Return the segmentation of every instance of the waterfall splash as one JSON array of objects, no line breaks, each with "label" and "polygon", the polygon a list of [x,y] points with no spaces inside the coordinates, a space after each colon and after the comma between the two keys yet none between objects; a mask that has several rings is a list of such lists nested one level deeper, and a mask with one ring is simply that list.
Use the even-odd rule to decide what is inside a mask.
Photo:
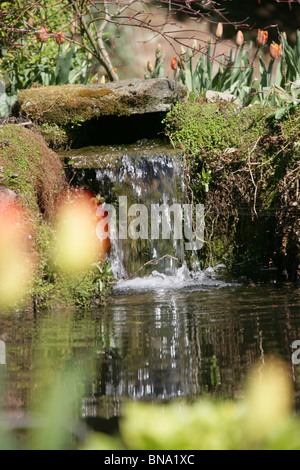
[{"label": "waterfall splash", "polygon": [[[69,177],[74,185],[85,186],[96,194],[100,194],[104,198],[106,203],[113,206],[120,211],[120,199],[126,197],[128,207],[135,205],[143,205],[148,211],[154,205],[158,205],[162,208],[186,204],[186,187],[184,175],[184,163],[181,151],[175,150],[161,141],[152,141],[142,140],[133,145],[110,147],[91,147],[72,151],[62,155],[69,162]],[[155,289],[163,286],[170,289],[204,283],[216,287],[220,285],[211,271],[202,272],[197,263],[197,252],[193,253],[193,257],[196,261],[194,268],[191,272],[187,267],[185,245],[184,240],[174,237],[175,215],[158,213],[150,221],[160,226],[163,217],[166,224],[164,230],[172,235],[169,239],[145,237],[141,236],[136,239],[129,237],[117,238],[112,240],[110,257],[113,273],[115,278],[122,281],[117,288],[135,288],[139,289],[150,288]],[[128,224],[133,219],[128,216]]]}]

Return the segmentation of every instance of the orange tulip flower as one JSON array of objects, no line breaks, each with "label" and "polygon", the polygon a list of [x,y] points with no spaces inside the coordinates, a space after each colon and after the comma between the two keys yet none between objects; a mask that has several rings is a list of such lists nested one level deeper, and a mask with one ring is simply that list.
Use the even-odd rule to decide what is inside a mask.
[{"label": "orange tulip flower", "polygon": [[37,34],[37,39],[41,42],[46,42],[49,38],[48,28],[46,27],[41,27],[40,26],[39,31]]},{"label": "orange tulip flower", "polygon": [[64,36],[62,31],[57,31],[55,35],[55,37],[57,44],[61,45],[62,44],[66,42],[66,38]]},{"label": "orange tulip flower", "polygon": [[258,29],[258,34],[256,40],[256,42],[259,47],[263,46],[267,43],[268,37],[268,33],[269,32]]},{"label": "orange tulip flower", "polygon": [[177,61],[176,57],[173,57],[171,61],[171,66],[172,70],[176,71],[178,67]]},{"label": "orange tulip flower", "polygon": [[270,46],[270,50],[269,50],[271,58],[273,59],[277,59],[281,54],[282,49],[282,45],[280,44],[278,44],[273,41],[271,45]]}]

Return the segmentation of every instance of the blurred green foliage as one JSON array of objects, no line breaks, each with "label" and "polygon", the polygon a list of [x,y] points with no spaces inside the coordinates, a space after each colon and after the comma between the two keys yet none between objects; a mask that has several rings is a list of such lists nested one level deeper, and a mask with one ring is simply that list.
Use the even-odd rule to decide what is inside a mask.
[{"label": "blurred green foliage", "polygon": [[[35,388],[38,392],[33,409],[34,413],[29,420],[32,424],[26,432],[26,436],[20,441],[15,433],[8,434],[0,432],[0,448],[5,449],[20,448],[46,450],[56,450],[76,448],[84,450],[266,450],[300,450],[300,419],[294,416],[292,410],[292,390],[289,374],[284,364],[266,360],[265,365],[261,364],[250,373],[251,377],[246,387],[246,395],[244,399],[233,401],[217,401],[205,399],[189,404],[180,401],[164,404],[129,403],[123,409],[123,417],[120,423],[120,432],[114,436],[92,432],[84,432],[80,422],[80,398],[84,392],[84,379],[70,370],[53,373],[53,368],[46,388],[39,381]],[[0,425],[3,431],[8,425],[2,418]]]},{"label": "blurred green foliage", "polygon": [[246,388],[246,399],[235,401],[217,401],[204,399],[190,405],[178,402],[165,405],[141,404],[128,404],[124,410],[124,416],[120,426],[120,436],[114,440],[93,435],[86,445],[87,449],[118,449],[122,448],[134,450],[209,450],[300,449],[300,420],[292,415],[292,395],[290,377],[284,365],[276,361],[266,361],[264,366],[259,366],[252,370]]}]

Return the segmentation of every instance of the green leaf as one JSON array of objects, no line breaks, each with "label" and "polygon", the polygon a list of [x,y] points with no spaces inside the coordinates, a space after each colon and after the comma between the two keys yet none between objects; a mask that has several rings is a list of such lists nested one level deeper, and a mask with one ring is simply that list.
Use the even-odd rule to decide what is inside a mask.
[{"label": "green leaf", "polygon": [[188,89],[191,91],[193,90],[193,83],[192,74],[189,68],[186,71],[185,77],[186,83],[185,83]]},{"label": "green leaf", "polygon": [[56,82],[58,85],[61,84],[68,84],[69,82],[69,75],[72,68],[72,63],[75,50],[75,46],[72,46],[69,50],[65,55],[63,54],[59,61],[58,61],[56,73]]}]

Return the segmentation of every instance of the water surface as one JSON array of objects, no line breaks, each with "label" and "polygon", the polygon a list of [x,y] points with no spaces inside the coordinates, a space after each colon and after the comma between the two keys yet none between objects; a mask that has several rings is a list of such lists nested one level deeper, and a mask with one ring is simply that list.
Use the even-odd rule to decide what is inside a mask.
[{"label": "water surface", "polygon": [[267,355],[277,355],[288,363],[295,388],[297,405],[300,388],[300,367],[291,363],[291,344],[300,337],[300,291],[298,287],[268,286],[245,287],[234,284],[224,284],[208,272],[201,280],[179,284],[178,277],[166,279],[154,275],[152,279],[128,281],[118,286],[109,304],[96,310],[86,310],[64,309],[41,313],[36,317],[29,311],[0,316],[0,339],[5,345],[6,365],[0,365],[1,376],[6,390],[3,403],[4,409],[14,416],[23,416],[43,390],[44,382],[51,383],[56,372],[62,371],[65,365],[72,364],[75,369],[87,364],[90,373],[84,380],[81,413],[84,418],[110,418],[121,414],[122,403],[127,400],[165,401],[180,398],[188,401],[203,395],[234,398],[243,396],[244,381],[251,366],[258,361],[263,365]]}]

